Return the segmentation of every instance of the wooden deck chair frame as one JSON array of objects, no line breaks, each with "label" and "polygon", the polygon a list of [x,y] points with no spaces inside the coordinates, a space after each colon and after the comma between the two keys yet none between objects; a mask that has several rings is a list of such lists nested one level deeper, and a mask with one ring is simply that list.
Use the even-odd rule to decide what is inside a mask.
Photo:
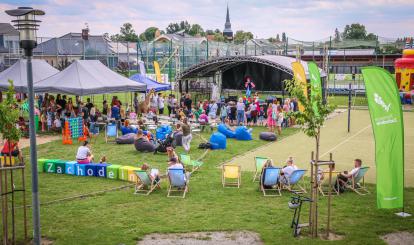
[{"label": "wooden deck chair frame", "polygon": [[[240,165],[232,164],[223,164],[222,167],[222,183],[223,187],[235,187],[240,188],[241,182],[241,167]],[[237,169],[237,174],[238,174],[237,178],[230,178],[232,179],[234,179],[234,181],[226,181],[226,179],[230,179],[228,178],[225,177],[225,171],[226,167],[236,167]]]},{"label": "wooden deck chair frame", "polygon": [[[292,185],[290,182],[290,178],[286,178],[285,176],[282,176],[281,179],[283,178],[286,180],[286,184],[281,181],[282,185],[282,188],[288,190],[288,191],[298,193],[298,194],[307,193],[306,189],[299,183],[304,180],[303,179],[304,174],[303,174],[300,180],[296,182],[296,183]],[[297,171],[302,169],[297,169],[299,170],[294,170]],[[307,171],[305,170],[304,170],[305,172]],[[294,188],[295,187],[297,188]]]},{"label": "wooden deck chair frame", "polygon": [[[184,187],[185,188],[172,186],[170,176],[170,172],[168,171],[167,173],[169,186],[168,187],[167,197],[180,197],[185,198],[186,194],[188,191],[189,180],[187,179],[186,183]],[[178,193],[182,192],[184,194],[180,195],[173,195],[173,193]],[[183,169],[183,174],[185,174],[184,170]],[[169,170],[171,170],[170,168]]]},{"label": "wooden deck chair frame", "polygon": [[[106,125],[105,126],[105,140],[107,144],[108,142],[108,138],[112,137],[116,137],[115,138],[113,142],[115,142],[115,140],[118,136],[118,131],[117,124],[108,124]],[[116,136],[108,136],[108,126],[115,126],[116,128]]]},{"label": "wooden deck chair frame", "polygon": [[[275,169],[279,169],[279,174],[277,182],[274,186],[275,186],[275,188],[269,189],[265,189],[264,186],[263,180],[262,176],[267,168],[262,169],[261,175],[260,178],[260,185],[261,191],[262,191],[264,196],[279,196],[283,195],[281,193],[280,176],[281,168],[271,167],[271,168]],[[275,194],[270,194],[273,193]]]},{"label": "wooden deck chair frame", "polygon": [[[369,167],[361,167],[358,172],[356,176],[352,176],[348,182],[349,183],[346,183],[345,187],[350,189],[356,193],[360,195],[365,195],[370,194],[365,185],[365,181],[364,178],[366,173],[369,169]],[[359,174],[362,169],[364,171],[361,177]]]},{"label": "wooden deck chair frame", "polygon": [[[161,179],[157,181],[155,180],[153,180],[152,182],[150,177],[146,171],[141,170],[139,171],[135,171],[137,178],[135,186],[135,190],[134,194],[139,194],[148,195],[154,191],[157,186],[160,190],[161,188],[160,184],[161,180]],[[139,172],[145,172],[151,182],[148,186],[148,183],[144,183],[145,181],[141,179],[141,178],[138,173]]]},{"label": "wooden deck chair frame", "polygon": [[[190,155],[184,154],[180,154],[180,159],[184,166],[189,167],[191,167],[191,173],[192,173],[198,170],[204,163],[202,161],[198,161],[192,160],[191,159]],[[184,163],[183,158],[189,158]]]},{"label": "wooden deck chair frame", "polygon": [[[323,172],[324,178],[320,181],[318,183],[318,189],[321,195],[323,196],[327,196],[328,195],[329,187],[329,183],[326,181],[329,181],[329,171],[325,171]],[[335,176],[337,175],[332,175],[332,180],[334,180],[332,186],[332,194],[334,194],[339,195],[339,191],[334,188],[335,184],[339,185],[339,179]],[[324,184],[327,183],[328,185]]]},{"label": "wooden deck chair frame", "polygon": [[[254,157],[255,171],[253,179],[253,182],[255,182],[258,177],[259,177],[261,176],[257,176],[261,173],[262,169],[263,166],[266,161],[270,159],[269,158],[258,156],[256,156]],[[258,167],[257,159],[258,161],[258,159],[263,160],[262,165]]]}]

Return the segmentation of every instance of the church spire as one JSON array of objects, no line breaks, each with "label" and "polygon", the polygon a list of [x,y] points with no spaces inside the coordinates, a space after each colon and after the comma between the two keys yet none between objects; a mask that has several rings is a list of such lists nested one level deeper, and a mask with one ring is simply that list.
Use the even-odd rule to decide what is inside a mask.
[{"label": "church spire", "polygon": [[232,32],[230,19],[229,10],[228,3],[227,6],[226,19],[225,26],[223,31],[223,35],[229,40],[232,40],[233,38],[233,32]]}]

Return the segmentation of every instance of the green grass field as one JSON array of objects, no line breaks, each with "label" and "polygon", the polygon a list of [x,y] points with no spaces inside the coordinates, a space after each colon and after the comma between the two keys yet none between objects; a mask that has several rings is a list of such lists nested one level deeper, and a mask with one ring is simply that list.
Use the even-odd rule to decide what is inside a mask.
[{"label": "green grass field", "polygon": [[[58,244],[136,244],[144,235],[155,232],[168,233],[198,231],[249,230],[259,233],[265,244],[325,244],[326,242],[305,237],[293,238],[290,224],[293,213],[286,205],[292,195],[284,190],[282,197],[263,197],[259,191],[257,182],[252,182],[253,172],[242,172],[242,185],[240,189],[221,187],[221,171],[217,166],[221,163],[263,145],[263,141],[258,140],[258,134],[265,128],[254,128],[254,141],[238,141],[229,138],[227,150],[211,151],[205,156],[203,167],[190,178],[190,191],[185,199],[166,198],[166,179],[162,184],[162,190],[157,190],[149,196],[135,196],[131,188],[65,201],[52,202],[60,199],[122,186],[129,183],[92,177],[81,177],[40,173],[39,191],[41,202],[41,215],[42,235]],[[337,234],[345,235],[345,239],[334,244],[383,244],[378,235],[401,230],[414,231],[414,218],[401,219],[393,214],[396,210],[376,210],[375,185],[368,185],[372,194],[363,197],[349,192],[333,198],[333,208],[332,227]],[[167,165],[165,155],[156,155],[136,152],[133,145],[104,144],[103,137],[99,137],[97,142],[91,146],[96,157],[106,154],[108,161],[114,164],[140,166],[144,161],[163,171]],[[73,160],[78,145],[62,145],[59,140],[38,147],[38,158],[58,158],[68,160]],[[414,189],[406,188],[406,211],[413,213]],[[326,199],[320,197],[320,228],[324,229],[326,217]],[[191,157],[200,156],[203,151],[196,148],[201,141],[199,137],[193,136]],[[281,143],[293,136],[297,136],[298,129],[288,129],[283,132]],[[30,172],[28,167],[25,181],[30,189]],[[302,221],[306,223],[308,207],[304,207]],[[208,138],[210,133],[203,133],[203,137]],[[17,225],[21,225],[23,221],[19,218]],[[27,160],[28,149],[24,149]],[[21,197],[17,196],[17,200],[21,204]],[[184,151],[179,146],[178,153]],[[19,238],[23,233],[19,229]],[[23,209],[18,209],[18,216]],[[27,200],[31,200],[29,194]]]}]

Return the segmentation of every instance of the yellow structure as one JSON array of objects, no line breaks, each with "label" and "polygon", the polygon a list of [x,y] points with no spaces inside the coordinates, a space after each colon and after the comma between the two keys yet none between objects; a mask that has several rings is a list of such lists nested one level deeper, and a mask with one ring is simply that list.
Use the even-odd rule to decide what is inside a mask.
[{"label": "yellow structure", "polygon": [[407,49],[403,51],[403,57],[396,60],[395,63],[395,67],[396,81],[399,89],[405,91],[409,91],[414,89],[414,49]]}]

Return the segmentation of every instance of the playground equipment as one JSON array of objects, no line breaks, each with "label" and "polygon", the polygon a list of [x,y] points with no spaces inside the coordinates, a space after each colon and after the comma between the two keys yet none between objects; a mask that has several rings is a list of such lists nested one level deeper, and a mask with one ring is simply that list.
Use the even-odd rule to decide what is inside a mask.
[{"label": "playground equipment", "polygon": [[71,144],[73,143],[72,139],[76,139],[77,138],[79,142],[87,140],[88,134],[88,129],[84,125],[83,120],[80,116],[76,118],[70,118],[65,121],[64,128],[62,132],[62,143],[65,144]]},{"label": "playground equipment", "polygon": [[395,61],[395,72],[397,85],[399,89],[405,91],[409,91],[413,89],[414,83],[414,49],[405,49],[403,52],[403,56]]}]

